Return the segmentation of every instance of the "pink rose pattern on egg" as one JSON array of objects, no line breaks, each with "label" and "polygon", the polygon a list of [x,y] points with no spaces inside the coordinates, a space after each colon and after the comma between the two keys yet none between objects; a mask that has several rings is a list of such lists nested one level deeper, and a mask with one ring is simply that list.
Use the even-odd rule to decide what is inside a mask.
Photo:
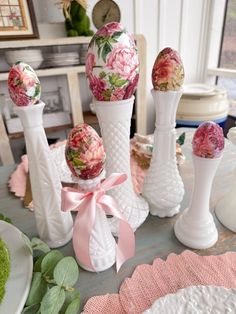
[{"label": "pink rose pattern on egg", "polygon": [[224,137],[222,129],[219,125],[213,122],[209,121],[210,122],[205,122],[200,125],[197,129],[194,135],[192,142],[193,153],[197,156],[205,158],[215,158],[220,157],[222,151],[224,147]]},{"label": "pink rose pattern on egg", "polygon": [[67,163],[73,175],[82,179],[91,179],[98,176],[104,168],[105,154],[102,140],[96,132],[92,127],[88,125],[83,123],[78,125],[72,129],[69,135],[65,151],[65,155]]},{"label": "pink rose pattern on egg", "polygon": [[13,102],[18,106],[25,106],[32,105],[38,102],[40,98],[41,92],[41,87],[40,82],[36,74],[32,68],[28,65],[22,62],[16,62],[12,67],[9,73],[8,80],[8,88],[10,96]]},{"label": "pink rose pattern on egg", "polygon": [[171,91],[179,90],[183,84],[184,76],[184,70],[182,62],[178,52],[170,48],[164,48],[158,55],[155,61],[152,72],[152,80],[153,86],[155,90],[166,91]]},{"label": "pink rose pattern on egg", "polygon": [[136,90],[139,76],[139,62],[135,43],[130,34],[128,34],[120,23],[113,22],[103,26],[93,37],[90,43],[86,60],[86,74],[91,91],[96,99],[102,101],[116,101],[130,98]]}]

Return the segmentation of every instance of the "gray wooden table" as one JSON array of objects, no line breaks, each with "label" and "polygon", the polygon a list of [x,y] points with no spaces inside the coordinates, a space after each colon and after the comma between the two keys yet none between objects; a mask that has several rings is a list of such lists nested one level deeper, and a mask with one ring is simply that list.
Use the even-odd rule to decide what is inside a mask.
[{"label": "gray wooden table", "polygon": [[[146,221],[136,232],[136,250],[135,257],[125,263],[117,274],[114,267],[101,273],[91,273],[81,269],[77,287],[81,294],[82,307],[91,296],[118,292],[120,285],[126,277],[130,277],[136,266],[145,263],[151,264],[153,260],[157,257],[165,259],[170,252],[180,253],[187,248],[177,241],[173,232],[173,225],[178,217],[160,219],[149,215]],[[11,218],[15,226],[16,226],[30,237],[37,236],[36,226],[34,220],[34,214],[27,209],[23,208],[21,200],[10,193],[7,186],[7,182],[11,173],[12,173],[16,166],[8,166],[0,167],[0,212]],[[231,143],[227,143],[223,160],[217,172],[212,191],[211,200],[211,208],[214,208],[216,202],[230,187],[230,182],[233,177],[232,172],[234,168],[236,160],[236,151]],[[236,251],[236,235],[222,226],[215,217],[216,224],[219,232],[219,240],[215,246],[207,250],[202,250],[196,251],[202,255],[215,255],[223,253],[227,251]],[[185,185],[185,194],[182,206],[183,210],[189,203],[192,189],[193,177],[192,162],[190,156],[190,148],[191,134],[189,132],[184,150],[187,158],[184,164],[179,168]],[[65,255],[74,255],[71,243],[70,243],[60,249]]]}]

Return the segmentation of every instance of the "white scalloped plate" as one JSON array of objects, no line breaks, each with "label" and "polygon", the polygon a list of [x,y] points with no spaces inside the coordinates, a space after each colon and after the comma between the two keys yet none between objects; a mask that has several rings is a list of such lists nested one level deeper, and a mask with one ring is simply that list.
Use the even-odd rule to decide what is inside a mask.
[{"label": "white scalloped plate", "polygon": [[180,290],[175,294],[169,294],[156,300],[150,309],[146,310],[143,314],[208,314],[212,313],[216,314],[231,313],[236,313],[236,289],[228,289],[223,287],[211,286],[192,286]]},{"label": "white scalloped plate", "polygon": [[213,86],[208,85],[204,84],[187,84],[183,86],[183,95],[200,96],[212,96],[216,94],[215,87]]},{"label": "white scalloped plate", "polygon": [[6,284],[6,288],[5,295],[1,304],[0,305],[0,314],[20,314],[23,308],[27,298],[30,287],[32,275],[33,265],[33,259],[22,237],[22,232],[14,226],[10,224],[0,220],[0,237],[6,244],[9,251],[10,257],[10,275]]}]

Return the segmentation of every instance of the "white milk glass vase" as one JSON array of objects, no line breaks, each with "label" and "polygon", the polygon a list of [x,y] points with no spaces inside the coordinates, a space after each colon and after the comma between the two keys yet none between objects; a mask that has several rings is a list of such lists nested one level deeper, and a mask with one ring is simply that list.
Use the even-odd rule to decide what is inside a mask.
[{"label": "white milk glass vase", "polygon": [[218,239],[218,232],[216,228],[212,214],[210,213],[209,204],[211,189],[214,176],[221,160],[221,157],[211,159],[199,157],[193,154],[192,154],[194,169],[194,187],[191,202],[189,208],[185,209],[184,211],[175,223],[174,230],[175,234],[179,241],[190,248],[199,249],[205,249],[214,245]]},{"label": "white milk glass vase", "polygon": [[[118,101],[101,101],[93,100],[100,127],[106,154],[106,161],[105,165],[107,177],[116,172],[119,173],[127,173],[128,178],[124,183],[113,191],[109,191],[109,194],[115,199],[126,219],[134,231],[144,222],[149,212],[149,206],[145,199],[135,193],[133,187],[130,166],[130,130],[132,111],[133,110],[134,96],[130,97],[132,98]],[[113,234],[117,235],[118,231],[118,219],[113,217],[109,220],[111,229]]]},{"label": "white milk glass vase", "polygon": [[169,92],[158,91],[153,89],[152,93],[154,101],[156,113],[156,119],[154,137],[154,147],[150,167],[144,181],[143,194],[149,203],[150,213],[153,215],[161,217],[171,217],[179,212],[180,204],[183,198],[184,192],[184,186],[178,170],[176,158],[176,133],[175,129],[176,123],[176,112],[180,98],[182,94],[182,90],[176,91],[167,91]]},{"label": "white milk glass vase", "polygon": [[28,159],[29,161],[29,169],[34,207],[34,212],[38,234],[40,238],[49,245],[49,247],[54,248],[62,246],[71,240],[73,229],[73,221],[70,213],[65,213],[61,211],[61,184],[58,172],[52,159],[43,125],[42,115],[45,104],[41,100],[38,104],[24,107],[16,107],[15,110],[21,121],[23,127]]},{"label": "white milk glass vase", "polygon": [[[219,201],[216,206],[215,211],[217,217],[220,222],[231,231],[236,232],[236,169],[235,167],[234,172],[233,182],[232,182],[230,191],[221,199]],[[228,139],[235,145],[236,145],[236,127],[232,127],[229,131],[227,135]]]},{"label": "white milk glass vase", "polygon": [[[116,242],[111,232],[109,225],[108,220],[104,211],[99,205],[96,205],[96,211],[94,223],[89,243],[89,252],[91,263],[95,269],[91,269],[85,265],[77,258],[77,261],[80,266],[86,270],[93,272],[100,272],[105,270],[109,268],[116,263]],[[72,176],[73,181],[77,183],[79,188],[84,192],[92,192],[99,183],[104,176],[104,173],[101,173],[98,177],[91,179],[85,180]],[[81,239],[74,239],[77,241],[81,241]]]}]

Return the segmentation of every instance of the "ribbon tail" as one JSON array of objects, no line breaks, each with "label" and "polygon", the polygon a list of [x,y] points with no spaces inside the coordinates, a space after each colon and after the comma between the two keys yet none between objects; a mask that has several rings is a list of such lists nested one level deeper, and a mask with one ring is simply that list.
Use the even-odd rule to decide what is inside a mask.
[{"label": "ribbon tail", "polygon": [[135,255],[135,238],[133,230],[120,211],[117,204],[112,197],[108,195],[103,195],[99,201],[99,204],[102,206],[106,213],[118,218],[119,219],[119,223],[118,236],[119,236],[117,246],[116,266],[117,272],[118,272],[123,263],[127,260],[131,258]]},{"label": "ribbon tail", "polygon": [[119,220],[119,236],[117,246],[117,253],[116,268],[117,272],[118,272],[124,262],[129,259],[135,256],[135,238],[134,233],[128,222],[124,220]]},{"label": "ribbon tail", "polygon": [[91,196],[83,202],[83,206],[80,207],[80,211],[77,215],[75,221],[73,232],[73,245],[76,256],[78,261],[82,267],[90,269],[95,270],[92,264],[90,256],[89,248],[90,238],[95,220],[96,208],[96,200],[94,196]]}]

